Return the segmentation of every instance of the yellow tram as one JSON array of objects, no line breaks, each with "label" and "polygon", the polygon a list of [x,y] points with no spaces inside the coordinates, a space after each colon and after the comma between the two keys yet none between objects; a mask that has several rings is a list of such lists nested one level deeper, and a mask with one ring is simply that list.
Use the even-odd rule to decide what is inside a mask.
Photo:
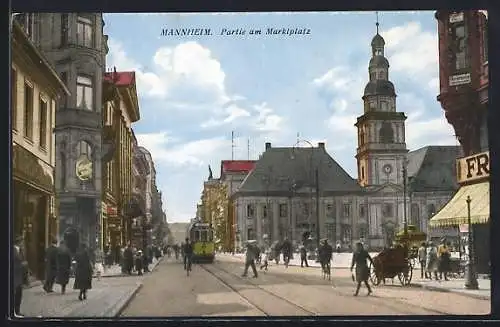
[{"label": "yellow tram", "polygon": [[208,223],[204,223],[197,221],[191,223],[188,227],[187,232],[187,236],[192,243],[193,247],[193,253],[192,262],[196,263],[203,262],[213,263],[215,256],[215,251],[214,232],[212,227]]}]

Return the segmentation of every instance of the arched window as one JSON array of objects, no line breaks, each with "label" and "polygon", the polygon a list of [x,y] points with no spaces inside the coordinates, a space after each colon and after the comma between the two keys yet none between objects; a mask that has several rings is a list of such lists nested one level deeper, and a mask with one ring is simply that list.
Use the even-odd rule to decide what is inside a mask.
[{"label": "arched window", "polygon": [[79,156],[85,156],[90,159],[92,156],[92,148],[90,144],[86,141],[83,141],[83,140],[79,142],[78,147],[78,152]]},{"label": "arched window", "polygon": [[362,129],[360,135],[360,145],[363,145],[365,142],[365,133]]},{"label": "arched window", "polygon": [[394,132],[390,123],[386,122],[383,122],[379,132],[379,135],[380,143],[394,143]]}]

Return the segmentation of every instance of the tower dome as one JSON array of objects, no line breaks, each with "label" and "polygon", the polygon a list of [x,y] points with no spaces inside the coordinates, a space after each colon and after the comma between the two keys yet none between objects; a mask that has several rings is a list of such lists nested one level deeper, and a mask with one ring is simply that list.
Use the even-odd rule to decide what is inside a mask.
[{"label": "tower dome", "polygon": [[380,35],[377,30],[377,33],[373,38],[371,42],[371,46],[374,47],[384,47],[385,45],[385,41],[381,35]]}]

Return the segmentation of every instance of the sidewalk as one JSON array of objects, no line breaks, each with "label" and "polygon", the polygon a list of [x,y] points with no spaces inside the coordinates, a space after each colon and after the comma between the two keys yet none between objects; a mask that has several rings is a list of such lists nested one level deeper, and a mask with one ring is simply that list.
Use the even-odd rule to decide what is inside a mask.
[{"label": "sidewalk", "polygon": [[[46,318],[52,318],[71,317],[75,318],[86,317],[103,317],[110,318],[118,316],[123,309],[141,288],[143,279],[151,273],[147,273],[141,276],[135,275],[130,276],[121,274],[121,267],[117,265],[107,270],[107,272],[100,277],[108,277],[99,279],[95,277],[92,282],[92,289],[88,291],[87,300],[79,301],[78,298],[79,291],[73,289],[74,279],[71,278],[66,290],[66,294],[60,294],[60,285],[55,285],[53,293],[45,293],[42,288],[42,283],[38,281],[33,283],[23,291],[23,298],[21,308],[21,312],[25,317]],[[150,271],[153,272],[163,258],[156,260],[150,266]]]},{"label": "sidewalk", "polygon": [[465,279],[450,279],[449,281],[423,280],[419,278],[415,278],[415,273],[411,284],[412,287],[418,287],[435,291],[446,292],[451,292],[456,293],[467,296],[485,300],[491,300],[491,284],[489,279],[478,278],[479,290],[469,290],[465,288]]},{"label": "sidewalk", "polygon": [[[118,277],[128,276],[130,275],[124,274],[123,274],[121,270],[121,266],[117,264],[115,264],[108,268],[105,268],[105,270],[101,275],[101,277]],[[160,263],[163,258],[164,257],[160,257],[160,259],[156,261],[156,258],[153,258],[153,262],[149,266],[150,271],[154,271],[154,270],[159,263]],[[95,273],[94,271],[94,277],[97,277]]]}]

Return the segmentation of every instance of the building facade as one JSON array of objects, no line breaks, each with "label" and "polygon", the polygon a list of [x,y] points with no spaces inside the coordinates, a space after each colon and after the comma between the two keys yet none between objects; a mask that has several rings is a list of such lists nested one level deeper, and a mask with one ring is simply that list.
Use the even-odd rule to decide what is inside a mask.
[{"label": "building facade", "polygon": [[12,24],[12,39],[11,48],[12,54],[11,75],[12,149],[13,189],[13,207],[14,237],[22,236],[24,240],[24,246],[29,268],[36,278],[43,279],[45,274],[44,256],[46,247],[58,236],[58,228],[57,213],[55,209],[55,182],[56,144],[53,132],[55,125],[56,108],[60,99],[69,95],[69,91],[44,55],[37,48],[30,38],[30,31],[26,22],[23,27],[15,20]]},{"label": "building facade", "polygon": [[135,138],[132,128],[132,124],[140,119],[138,99],[134,72],[105,72],[102,86],[103,92],[103,139],[113,146],[103,167],[103,206],[107,209],[102,217],[103,223],[103,244],[110,243],[113,248],[117,246],[124,246],[131,240],[132,232],[131,227],[135,212],[133,206],[134,197],[133,192],[133,153]]},{"label": "building facade", "polygon": [[100,238],[101,194],[102,190],[101,165],[104,150],[101,137],[102,125],[101,113],[102,101],[102,79],[105,68],[106,40],[103,34],[103,19],[101,13],[38,13],[34,14],[25,14],[22,18],[33,32],[35,42],[49,60],[71,93],[59,101],[56,116],[55,134],[56,142],[56,190],[60,228],[58,237],[66,239],[70,249],[74,252],[80,243],[87,243],[91,249],[98,249]]},{"label": "building facade", "polygon": [[240,232],[237,228],[236,218],[236,203],[232,197],[234,193],[238,190],[243,181],[248,174],[255,166],[255,160],[224,160],[221,162],[220,181],[225,187],[228,199],[227,203],[228,207],[227,212],[227,217],[225,218],[224,233],[222,237],[223,241],[223,246],[226,251],[231,252],[235,251],[237,248],[241,248]]},{"label": "building facade", "polygon": [[429,146],[409,152],[405,142],[405,113],[397,111],[395,86],[389,79],[389,63],[385,56],[385,41],[379,33],[377,23],[377,32],[371,43],[372,53],[368,68],[369,78],[362,97],[364,108],[363,113],[355,123],[358,133],[358,145],[356,153],[358,172],[357,181],[349,176],[327,152],[323,142],[312,148],[299,148],[291,147],[273,148],[269,142],[263,154],[234,195],[237,209],[237,224],[242,240],[257,239],[262,245],[281,240],[286,237],[300,243],[306,236],[325,238],[348,247],[355,241],[361,240],[374,249],[390,246],[397,231],[403,229],[404,225],[415,225],[419,229],[427,233],[429,219],[444,206],[458,188],[455,171],[455,161],[461,154],[458,146]]},{"label": "building facade", "polygon": [[490,251],[489,245],[490,233],[490,217],[489,188],[490,160],[488,146],[487,117],[489,77],[488,70],[488,18],[486,12],[477,10],[457,11],[439,10],[435,15],[438,22],[439,42],[440,93],[437,98],[441,105],[448,121],[453,127],[463,150],[463,158],[457,159],[457,176],[461,187],[447,205],[431,219],[432,228],[445,228],[463,232],[468,235],[468,210],[470,205],[471,230],[475,251],[475,258],[478,273],[490,273]]},{"label": "building facade", "polygon": [[150,192],[150,184],[151,168],[145,154],[138,145],[134,134],[133,151],[133,165],[132,169],[133,173],[132,207],[130,211],[131,223],[131,232],[130,239],[133,246],[139,249],[146,249],[149,243],[149,237],[150,223],[147,199]]}]

